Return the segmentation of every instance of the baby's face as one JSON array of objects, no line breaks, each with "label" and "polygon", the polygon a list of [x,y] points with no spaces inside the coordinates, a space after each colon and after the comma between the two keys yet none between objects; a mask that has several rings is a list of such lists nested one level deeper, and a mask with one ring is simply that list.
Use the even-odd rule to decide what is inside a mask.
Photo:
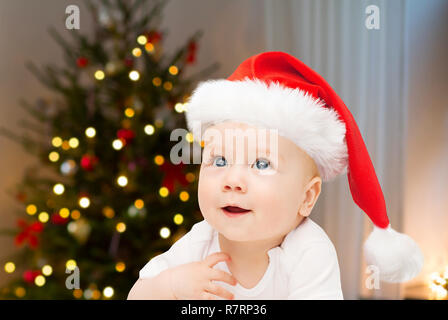
[{"label": "baby's face", "polygon": [[[285,235],[299,224],[303,217],[299,213],[299,208],[305,197],[306,186],[317,170],[313,160],[290,140],[281,136],[270,134],[269,130],[262,129],[246,124],[234,122],[223,122],[208,128],[203,137],[212,132],[213,139],[204,139],[204,148],[199,180],[198,193],[199,206],[204,217],[212,227],[228,239],[235,241],[251,241],[275,238]],[[243,148],[233,139],[226,138],[226,132],[232,134],[237,130],[265,135],[265,147],[259,147],[259,137],[256,144],[245,142]],[[222,208],[230,205],[237,206],[251,211],[241,214],[232,214]]]}]

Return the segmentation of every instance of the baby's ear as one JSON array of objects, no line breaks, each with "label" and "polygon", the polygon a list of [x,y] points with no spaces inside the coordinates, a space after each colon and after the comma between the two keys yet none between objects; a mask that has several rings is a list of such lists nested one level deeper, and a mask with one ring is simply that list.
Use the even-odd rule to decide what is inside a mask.
[{"label": "baby's ear", "polygon": [[321,192],[322,179],[318,176],[313,177],[305,187],[305,194],[304,199],[301,205],[299,212],[302,216],[307,217],[309,216]]}]

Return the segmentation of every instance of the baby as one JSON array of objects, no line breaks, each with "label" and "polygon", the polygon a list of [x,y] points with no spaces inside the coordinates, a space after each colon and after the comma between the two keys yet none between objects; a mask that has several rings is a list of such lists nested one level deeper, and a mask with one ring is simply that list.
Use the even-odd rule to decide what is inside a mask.
[{"label": "baby", "polygon": [[[227,299],[341,299],[342,295],[337,255],[333,245],[323,230],[308,217],[320,193],[322,180],[313,160],[290,140],[278,135],[267,135],[262,141],[275,142],[262,149],[257,148],[259,141],[253,146],[238,148],[246,145],[225,140],[229,137],[261,137],[265,130],[243,123],[226,121],[212,126],[206,130],[205,135],[215,130],[212,143],[205,141],[199,179],[198,195],[200,208],[205,220],[194,225],[191,231],[175,243],[169,251],[153,259],[140,271],[141,289],[151,291],[141,297],[167,298],[171,296],[156,295],[170,290],[160,290],[145,284],[152,282],[151,277],[168,267],[172,277],[171,298],[186,299],[215,299],[219,297]],[[169,288],[171,284],[162,282],[162,287]],[[194,263],[197,258],[202,262]]]},{"label": "baby", "polygon": [[227,80],[210,81],[203,83],[194,91],[187,108],[187,123],[195,138],[200,137],[203,149],[198,192],[199,206],[204,219],[195,225],[166,252],[151,259],[140,271],[139,278],[129,293],[128,299],[343,299],[338,261],[335,248],[326,234],[309,216],[320,194],[322,182],[330,180],[347,171],[353,198],[374,222],[374,231],[365,244],[365,258],[380,269],[381,280],[392,282],[406,281],[417,275],[422,265],[422,254],[412,238],[391,229],[385,209],[384,199],[371,162],[358,129],[349,111],[323,78],[294,57],[282,52],[265,52],[252,57],[243,62]]}]

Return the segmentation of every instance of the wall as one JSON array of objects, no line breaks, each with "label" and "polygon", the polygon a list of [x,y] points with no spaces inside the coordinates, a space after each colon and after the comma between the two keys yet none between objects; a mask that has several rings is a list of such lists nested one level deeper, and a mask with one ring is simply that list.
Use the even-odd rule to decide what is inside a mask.
[{"label": "wall", "polygon": [[407,100],[407,128],[405,174],[404,205],[405,216],[404,225],[405,231],[412,234],[421,246],[425,257],[424,269],[413,285],[408,291],[415,297],[426,297],[427,281],[431,272],[441,272],[448,264],[448,105],[446,97],[448,90],[448,1],[442,0],[423,1],[411,0],[406,3],[406,16],[407,46],[406,51],[407,69],[404,76],[407,81],[405,96]]}]

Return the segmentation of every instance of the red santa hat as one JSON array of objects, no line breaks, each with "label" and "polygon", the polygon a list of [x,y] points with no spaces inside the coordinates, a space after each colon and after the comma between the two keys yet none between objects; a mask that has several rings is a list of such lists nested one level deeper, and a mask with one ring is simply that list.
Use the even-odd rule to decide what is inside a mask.
[{"label": "red santa hat", "polygon": [[402,282],[410,280],[420,272],[423,264],[423,256],[419,247],[409,236],[397,232],[391,228],[387,214],[384,197],[368,152],[358,127],[352,115],[341,99],[321,76],[295,57],[283,52],[264,52],[248,58],[227,79],[211,80],[200,83],[191,96],[186,106],[186,116],[188,128],[195,138],[200,138],[208,126],[227,120],[246,123],[260,127],[277,129],[279,134],[291,140],[311,157],[315,162],[323,181],[328,181],[346,172],[353,200],[369,216],[375,228],[364,244],[364,253],[368,264],[377,266],[380,271],[380,280],[390,282]]}]

